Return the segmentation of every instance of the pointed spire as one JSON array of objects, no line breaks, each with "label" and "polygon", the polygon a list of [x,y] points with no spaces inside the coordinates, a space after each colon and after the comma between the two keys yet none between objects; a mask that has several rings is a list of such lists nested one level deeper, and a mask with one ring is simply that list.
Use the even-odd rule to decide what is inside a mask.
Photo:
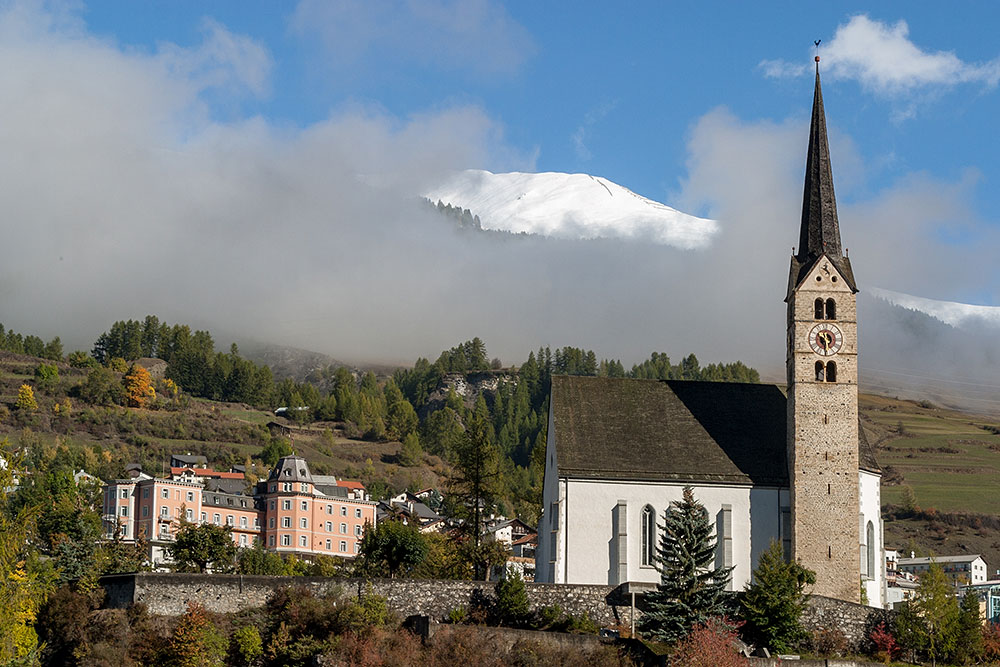
[{"label": "pointed spire", "polygon": [[819,71],[819,56],[816,56],[816,78],[806,168],[800,235],[797,258],[801,261],[808,261],[825,253],[838,259],[842,253],[827,134]]}]

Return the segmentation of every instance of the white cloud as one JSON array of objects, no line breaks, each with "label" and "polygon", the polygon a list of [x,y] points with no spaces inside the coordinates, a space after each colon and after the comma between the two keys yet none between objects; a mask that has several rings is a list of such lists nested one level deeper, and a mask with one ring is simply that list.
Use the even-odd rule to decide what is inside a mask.
[{"label": "white cloud", "polygon": [[[873,93],[889,96],[896,96],[936,87],[948,87],[963,83],[995,87],[1000,79],[1000,58],[983,63],[967,63],[950,51],[926,51],[909,39],[909,28],[904,19],[892,24],[872,19],[863,14],[852,17],[847,23],[838,26],[833,39],[820,45],[823,73],[835,78],[856,80]],[[767,60],[760,63],[765,75],[773,77],[797,76],[811,70],[808,66],[801,66],[781,60]]]},{"label": "white cloud", "polygon": [[585,161],[590,160],[593,156],[587,145],[587,139],[593,126],[606,117],[617,105],[617,100],[613,100],[602,104],[586,113],[582,122],[573,133],[571,137],[577,157]]},{"label": "white cloud", "polygon": [[193,48],[185,48],[169,43],[159,44],[159,61],[176,76],[191,81],[201,89],[224,88],[228,91],[240,91],[244,89],[257,97],[262,97],[269,92],[269,80],[273,63],[267,49],[249,37],[232,33],[217,21],[205,18],[202,23],[203,43]]},{"label": "white cloud", "polygon": [[492,75],[514,73],[535,51],[534,43],[526,29],[511,18],[503,6],[493,0],[391,0],[376,2],[364,0],[300,0],[291,21],[292,29],[302,35],[317,36],[323,43],[329,56],[328,65],[335,69],[356,68],[360,62],[370,59],[386,59],[399,65],[418,63],[450,70]]}]

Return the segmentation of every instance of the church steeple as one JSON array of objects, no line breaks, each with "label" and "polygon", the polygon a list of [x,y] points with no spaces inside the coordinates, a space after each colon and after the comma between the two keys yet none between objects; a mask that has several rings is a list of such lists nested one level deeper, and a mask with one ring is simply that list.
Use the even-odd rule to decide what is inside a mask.
[{"label": "church steeple", "polygon": [[820,79],[817,56],[817,63],[813,104],[807,156],[798,257],[802,259],[815,258],[824,253],[836,258],[842,255],[838,220]]},{"label": "church steeple", "polygon": [[793,257],[789,285],[789,292],[796,287],[819,258],[826,255],[841,272],[853,291],[857,291],[849,259],[843,255],[837,211],[819,70],[819,58],[817,55],[815,85],[805,175],[802,213],[798,249]]}]

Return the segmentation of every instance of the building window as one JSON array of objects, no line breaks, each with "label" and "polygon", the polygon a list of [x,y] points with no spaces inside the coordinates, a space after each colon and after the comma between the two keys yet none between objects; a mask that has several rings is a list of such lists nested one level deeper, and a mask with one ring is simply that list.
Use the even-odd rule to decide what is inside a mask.
[{"label": "building window", "polygon": [[282,503],[282,509],[285,510],[291,510],[292,506],[291,505],[291,501],[289,500],[284,500]]},{"label": "building window", "polygon": [[308,483],[300,483],[300,491],[303,493],[308,493],[309,489],[308,487]]},{"label": "building window", "polygon": [[345,523],[341,523],[340,526],[340,533],[343,534],[347,534],[348,532],[347,524]]},{"label": "building window", "polygon": [[355,543],[354,548],[355,555],[356,554],[360,553],[360,543]]},{"label": "building window", "polygon": [[207,515],[205,512],[201,512],[200,515],[200,521],[204,523],[205,522],[207,522]]},{"label": "building window", "polygon": [[148,498],[149,496],[149,490],[148,488],[144,488],[143,491],[143,498]]},{"label": "building window", "polygon": [[233,515],[227,515],[226,522],[227,526],[234,526],[235,524]]},{"label": "building window", "polygon": [[817,361],[815,364],[815,378],[817,382],[823,382],[826,380],[825,371],[825,367],[822,361]]},{"label": "building window", "polygon": [[281,542],[282,546],[290,546],[290,536],[288,535],[282,535],[281,538]]},{"label": "building window", "polygon": [[300,519],[300,525],[302,529],[307,529],[307,519],[304,517]]},{"label": "building window", "polygon": [[816,298],[814,305],[814,319],[820,320],[824,318],[824,301],[820,298]]},{"label": "building window", "polygon": [[240,527],[242,528],[246,528],[248,524],[247,519],[245,516],[241,516],[240,519]]},{"label": "building window", "polygon": [[304,548],[307,547],[307,537],[305,536],[300,536],[300,546]]},{"label": "building window", "polygon": [[641,516],[642,523],[641,530],[641,564],[645,566],[652,566],[655,562],[655,551],[656,533],[655,510],[648,505],[643,508]]},{"label": "building window", "polygon": [[276,536],[273,535],[269,536],[269,546],[273,547],[274,545],[275,547],[275,537]]},{"label": "building window", "polygon": [[362,526],[360,525],[355,525],[355,535],[357,536],[361,536],[362,532]]},{"label": "building window", "polygon": [[325,544],[326,548],[327,552],[328,551],[332,550],[332,540],[328,539],[327,539]]},{"label": "building window", "polygon": [[268,524],[270,529],[273,529],[275,526],[275,521],[274,517],[270,517],[269,520]]},{"label": "building window", "polygon": [[269,503],[269,508],[272,512],[273,511],[276,509],[276,504],[274,500],[271,500]]},{"label": "building window", "polygon": [[347,516],[347,507],[345,506],[341,506],[341,516]]},{"label": "building window", "polygon": [[356,508],[355,511],[355,517],[357,518],[361,518],[362,516],[362,509],[360,508]]},{"label": "building window", "polygon": [[835,361],[829,361],[826,365],[826,381],[833,383],[837,382],[837,367]]},{"label": "building window", "polygon": [[291,520],[290,517],[283,517],[282,520],[282,527],[286,528],[290,528],[291,524]]},{"label": "building window", "polygon": [[169,525],[167,524],[161,524],[160,528],[160,532],[161,536],[165,536],[169,535]]},{"label": "building window", "polygon": [[190,491],[188,492],[187,493],[187,502],[194,502],[194,493]]},{"label": "building window", "polygon": [[333,513],[333,506],[331,505],[327,505],[326,509],[328,515],[332,515]]},{"label": "building window", "polygon": [[872,579],[876,579],[875,558],[876,551],[874,526],[872,521],[868,521],[866,531],[867,548],[866,554],[868,578]]},{"label": "building window", "polygon": [[254,527],[256,528],[260,528],[260,519],[259,517],[255,517],[254,520]]},{"label": "building window", "polygon": [[550,504],[550,516],[551,530],[555,531],[559,529],[559,513],[558,502],[554,502]]},{"label": "building window", "polygon": [[213,521],[214,525],[221,525],[221,515],[217,513],[216,513],[214,514],[213,515]]},{"label": "building window", "polygon": [[127,489],[122,488],[120,492],[120,495],[122,499],[127,499],[128,497],[128,493]]},{"label": "building window", "polygon": [[192,521],[194,517],[194,515],[193,510],[189,509],[186,509],[185,513],[185,517],[187,521]]},{"label": "building window", "polygon": [[240,546],[242,547],[246,547],[247,545],[247,537],[245,534],[241,534],[239,538]]},{"label": "building window", "polygon": [[340,546],[340,552],[346,553],[347,551],[347,542],[345,541],[340,541],[339,548]]},{"label": "building window", "polygon": [[325,527],[326,532],[333,532],[333,526],[332,522],[327,521],[329,522],[326,522]]},{"label": "building window", "polygon": [[834,299],[830,298],[826,300],[826,306],[825,319],[830,320],[836,320],[836,303]]},{"label": "building window", "polygon": [[167,488],[163,488],[161,493],[162,497],[162,498],[167,499],[169,498],[169,491]]},{"label": "building window", "polygon": [[288,482],[284,482],[286,483],[283,483],[283,491],[287,492],[291,492],[292,490],[292,483]]},{"label": "building window", "polygon": [[128,517],[128,507],[123,505],[120,509],[120,515],[124,517]]},{"label": "building window", "polygon": [[304,511],[308,511],[308,505],[307,501],[302,501],[301,504],[301,510]]},{"label": "building window", "polygon": [[161,506],[161,517],[167,517],[169,514],[169,508],[165,506]]},{"label": "building window", "polygon": [[149,508],[148,506],[143,506],[142,509],[142,515],[143,517],[147,517]]},{"label": "building window", "polygon": [[277,491],[277,484],[271,484],[270,487],[270,492],[274,493],[275,492]]}]

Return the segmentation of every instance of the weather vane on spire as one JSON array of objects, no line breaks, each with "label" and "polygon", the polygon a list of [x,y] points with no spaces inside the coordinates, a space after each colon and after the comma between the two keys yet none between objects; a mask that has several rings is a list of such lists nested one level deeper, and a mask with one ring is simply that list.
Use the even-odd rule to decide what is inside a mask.
[{"label": "weather vane on spire", "polygon": [[815,39],[814,44],[816,48],[815,63],[816,63],[817,75],[818,73],[818,68],[820,60],[820,57],[818,53],[819,46],[822,40],[816,40]]}]

